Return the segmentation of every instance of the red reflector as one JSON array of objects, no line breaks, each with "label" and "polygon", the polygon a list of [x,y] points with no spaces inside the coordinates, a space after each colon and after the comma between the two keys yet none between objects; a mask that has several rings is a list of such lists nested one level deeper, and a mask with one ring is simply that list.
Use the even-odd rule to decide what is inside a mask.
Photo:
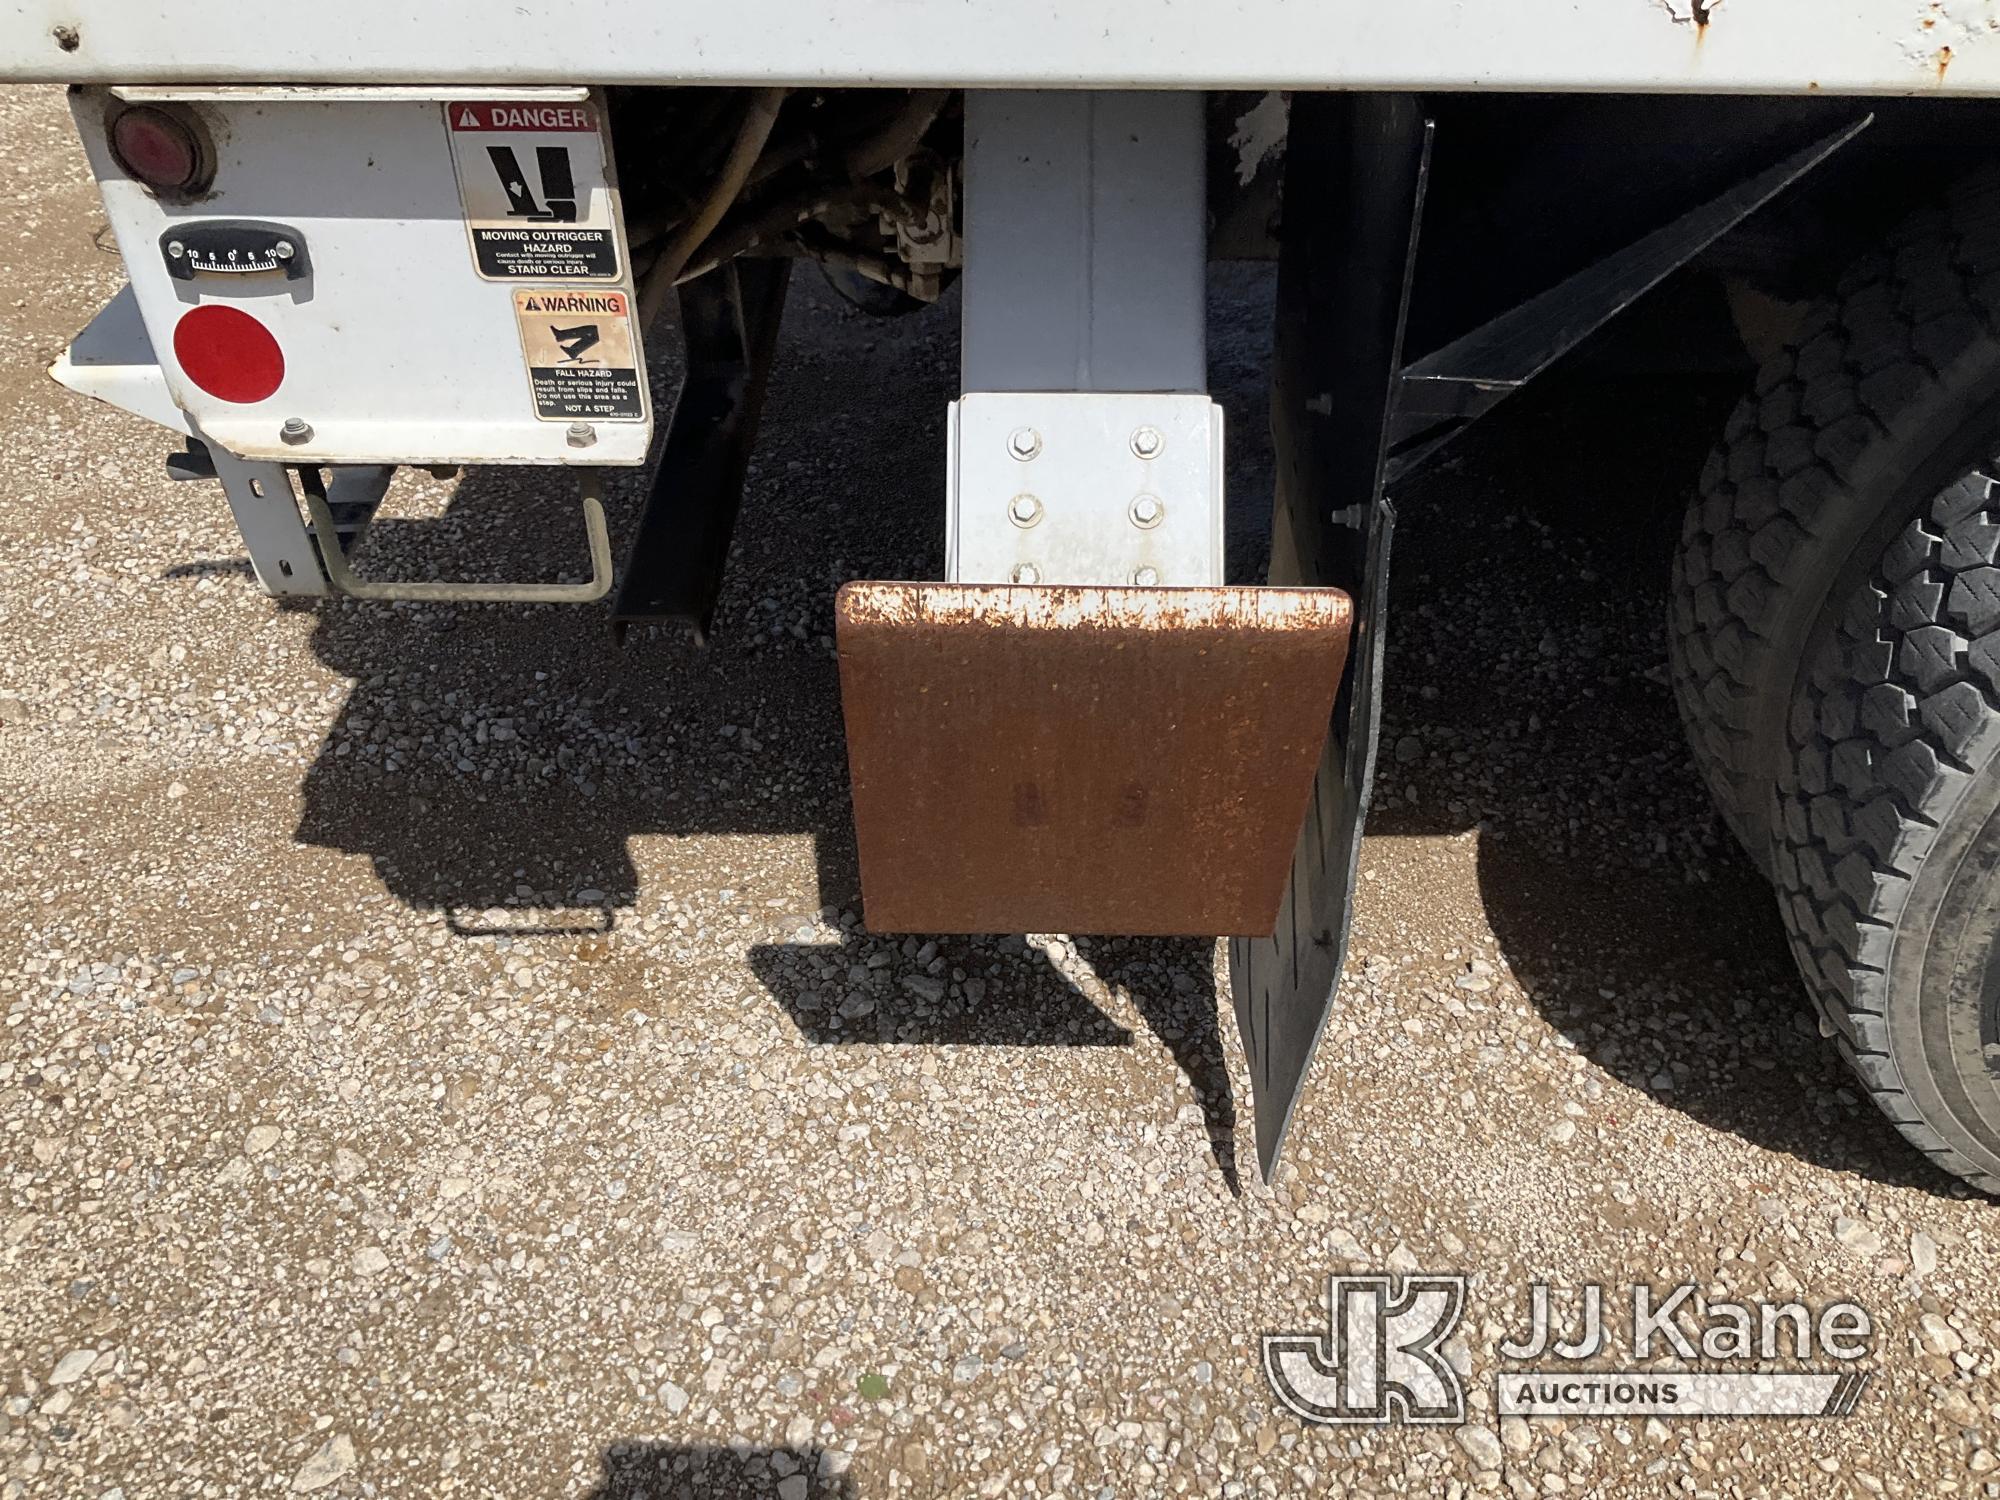
[{"label": "red reflector", "polygon": [[110,142],[115,156],[130,175],[157,189],[174,190],[191,186],[201,171],[200,150],[190,129],[170,114],[141,105],[124,111],[111,123]]},{"label": "red reflector", "polygon": [[174,355],[185,375],[202,390],[227,402],[246,403],[260,402],[277,392],[285,373],[283,354],[274,336],[254,317],[230,305],[210,304],[191,309],[178,322],[173,334]]}]

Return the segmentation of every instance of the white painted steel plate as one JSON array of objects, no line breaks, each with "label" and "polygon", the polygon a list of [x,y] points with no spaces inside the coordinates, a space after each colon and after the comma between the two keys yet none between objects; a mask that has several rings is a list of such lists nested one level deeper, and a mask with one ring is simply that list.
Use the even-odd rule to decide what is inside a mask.
[{"label": "white painted steel plate", "polygon": [[734,0],[721,4],[663,0],[538,0],[496,6],[488,0],[354,0],[258,13],[216,0],[140,4],[132,0],[19,0],[0,8],[0,78],[65,82],[585,83],[868,84],[995,87],[1472,89],[1907,94],[2000,92],[2000,11],[1983,0],[1730,0],[1697,10],[1690,0],[1398,0],[1069,0],[1030,9],[1013,0],[899,0],[859,7],[804,0]]},{"label": "white painted steel plate", "polygon": [[947,485],[947,576],[952,582],[1188,588],[1218,585],[1223,581],[1223,412],[1205,395],[1166,393],[1046,392],[1017,393],[973,392],[950,407]]}]

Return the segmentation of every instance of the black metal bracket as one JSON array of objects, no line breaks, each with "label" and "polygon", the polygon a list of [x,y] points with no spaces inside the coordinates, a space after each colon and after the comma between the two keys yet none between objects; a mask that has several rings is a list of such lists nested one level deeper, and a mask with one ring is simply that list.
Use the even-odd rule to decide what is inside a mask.
[{"label": "black metal bracket", "polygon": [[1874,116],[1868,114],[1827,135],[1471,331],[1404,369],[1396,386],[1385,481],[1393,486],[1509,395],[1513,394],[1722,236],[1839,151],[1869,126]]},{"label": "black metal bracket", "polygon": [[684,382],[667,431],[662,454],[622,574],[611,615],[620,639],[632,623],[667,621],[689,625],[698,643],[705,643],[713,621],[777,337],[791,262],[775,260],[736,260],[678,289],[687,354]]},{"label": "black metal bracket", "polygon": [[176,481],[215,481],[218,477],[212,454],[205,444],[189,436],[182,451],[167,454],[164,461],[167,478]]}]

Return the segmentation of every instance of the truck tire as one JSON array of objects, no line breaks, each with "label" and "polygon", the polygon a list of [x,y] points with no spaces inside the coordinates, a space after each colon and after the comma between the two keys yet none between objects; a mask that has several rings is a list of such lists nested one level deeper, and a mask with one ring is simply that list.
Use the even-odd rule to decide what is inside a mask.
[{"label": "truck tire", "polygon": [[1883,251],[1853,266],[1789,351],[1767,364],[1706,468],[1675,559],[1669,638],[1675,688],[1694,750],[1726,820],[1773,880],[1793,950],[1825,1030],[1888,1118],[1943,1167],[1986,1191],[2000,1192],[2000,565],[2000,397],[2000,174],[1981,174],[1897,228]]},{"label": "truck tire", "polygon": [[1982,173],[1954,188],[1945,203],[1905,219],[1882,249],[1847,269],[1832,298],[1813,309],[1791,346],[1760,368],[1753,393],[1738,404],[1702,472],[1673,562],[1668,633],[1671,678],[1694,755],[1722,816],[1754,861],[1769,873],[1771,797],[1786,746],[1785,725],[1809,634],[1839,584],[1864,572],[1886,538],[1924,500],[1980,457],[1990,409],[2000,384],[2000,171]]},{"label": "truck tire", "polygon": [[1787,756],[1778,773],[1772,871],[1791,945],[1826,1031],[1873,1098],[1901,1131],[1942,1166],[1986,1191],[2000,1193],[2000,566],[2000,454],[1933,496],[1901,529],[1815,639],[1791,710]]}]

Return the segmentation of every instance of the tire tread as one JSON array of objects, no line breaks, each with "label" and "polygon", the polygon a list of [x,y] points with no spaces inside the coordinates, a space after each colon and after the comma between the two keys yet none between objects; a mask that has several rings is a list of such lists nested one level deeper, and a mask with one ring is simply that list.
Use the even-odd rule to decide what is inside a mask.
[{"label": "tire tread", "polygon": [[[1961,393],[2000,374],[2000,168],[1960,182],[1939,205],[1913,214],[1841,276],[1834,296],[1809,312],[1791,346],[1765,363],[1705,465],[1673,561],[1669,616],[1670,675],[1695,758],[1726,823],[1773,881],[1790,944],[1825,1031],[1886,1117],[1942,1167],[1990,1193],[2000,1193],[2000,1172],[1966,1154],[1922,1119],[1890,1046],[1888,960],[1917,869],[1978,772],[2000,757],[2000,486],[1998,457],[1913,505],[1900,529],[1882,536],[1882,508],[1903,478],[1911,435],[1931,430]],[[1860,557],[1872,532],[1879,557]]]}]

